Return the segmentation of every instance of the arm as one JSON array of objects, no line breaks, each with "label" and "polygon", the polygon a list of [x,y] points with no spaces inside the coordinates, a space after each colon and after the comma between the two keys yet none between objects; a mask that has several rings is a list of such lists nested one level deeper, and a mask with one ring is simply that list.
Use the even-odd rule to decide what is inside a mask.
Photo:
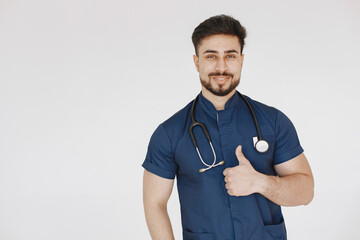
[{"label": "arm", "polygon": [[171,223],[167,211],[167,203],[172,191],[174,180],[162,178],[144,169],[143,182],[143,200],[146,220],[149,230],[151,236],[153,240],[167,240],[174,239]]},{"label": "arm", "polygon": [[314,182],[311,170],[307,160],[303,153],[292,159],[282,164],[275,165],[275,170],[279,176],[269,176],[256,171],[252,166],[250,162],[246,159],[241,150],[241,145],[236,150],[236,155],[239,161],[239,165],[235,167],[225,169],[224,173],[226,185],[225,186],[228,190],[229,195],[236,196],[246,196],[255,193],[259,193],[275,203],[284,206],[308,205],[312,200],[314,195]]},{"label": "arm", "polygon": [[276,165],[274,167],[279,177],[264,175],[262,174],[261,180],[259,182],[259,190],[258,192],[270,200],[279,205],[286,206],[290,206],[305,205],[309,204],[312,200],[314,195],[314,182],[313,177],[310,166],[304,154],[304,152],[296,157],[284,163]]}]

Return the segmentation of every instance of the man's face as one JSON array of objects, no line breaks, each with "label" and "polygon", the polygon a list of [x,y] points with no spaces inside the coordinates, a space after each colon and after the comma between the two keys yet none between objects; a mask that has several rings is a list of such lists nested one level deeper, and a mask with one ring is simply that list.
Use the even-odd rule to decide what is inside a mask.
[{"label": "man's face", "polygon": [[200,77],[201,83],[204,91],[208,90],[208,91],[217,96],[225,96],[234,91],[238,84],[239,84],[244,55],[240,54],[241,48],[238,37],[232,35],[216,34],[202,39],[198,48],[198,56],[194,55],[194,62]]}]

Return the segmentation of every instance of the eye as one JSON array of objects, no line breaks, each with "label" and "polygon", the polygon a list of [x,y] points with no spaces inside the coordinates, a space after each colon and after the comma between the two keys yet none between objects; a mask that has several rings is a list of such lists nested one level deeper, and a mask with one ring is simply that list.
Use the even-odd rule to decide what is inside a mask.
[{"label": "eye", "polygon": [[215,59],[217,57],[214,55],[207,55],[206,58],[211,59]]},{"label": "eye", "polygon": [[237,57],[234,55],[227,55],[226,57],[229,59],[235,59]]}]

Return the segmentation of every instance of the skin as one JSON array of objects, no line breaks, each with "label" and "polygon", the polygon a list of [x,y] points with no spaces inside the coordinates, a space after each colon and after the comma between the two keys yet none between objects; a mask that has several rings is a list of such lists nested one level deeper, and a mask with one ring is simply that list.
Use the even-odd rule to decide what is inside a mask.
[{"label": "skin", "polygon": [[[238,166],[228,168],[223,171],[225,186],[229,195],[234,196],[246,196],[255,193],[259,193],[275,203],[282,206],[290,206],[307,205],[312,201],[314,194],[314,181],[310,166],[304,154],[303,153],[292,159],[282,164],[275,165],[274,168],[278,176],[269,176],[256,171],[243,154],[239,145],[234,152],[239,162]],[[235,36],[219,34],[205,38],[200,42],[198,50],[199,55],[194,55],[193,58],[195,66],[199,74],[202,85],[202,94],[206,98],[214,105],[217,110],[222,110],[229,98],[235,94],[235,88],[240,80],[242,67],[244,59],[238,38]],[[172,191],[174,180],[166,179],[144,170],[143,183],[143,197],[145,214],[148,227],[153,240],[174,239],[171,223],[167,211],[167,203]],[[214,73],[225,73],[231,76],[224,76],[220,75],[210,76]],[[227,94],[223,95],[224,92],[228,92]]]},{"label": "skin", "polygon": [[273,166],[278,176],[269,176],[256,171],[248,160],[241,151],[242,146],[240,144],[236,149],[235,153],[239,162],[238,166],[232,168],[228,168],[223,171],[226,189],[229,195],[234,196],[246,196],[255,193],[259,193],[280,206],[290,206],[307,205],[312,201],[314,194],[314,182],[310,167],[306,158],[303,153],[292,159],[284,163]]},{"label": "skin", "polygon": [[[219,34],[221,35],[213,35],[203,39],[200,43],[198,50],[199,56],[194,55],[193,58],[196,69],[199,73],[199,76],[202,83],[202,95],[211,102],[212,102],[216,109],[220,110],[224,109],[225,104],[227,101],[236,91],[235,87],[239,84],[244,58],[244,54],[241,54],[241,47],[238,38],[235,36]],[[209,84],[215,91],[219,91],[230,88],[232,84],[236,84],[234,88],[225,96],[220,96],[213,93],[204,86],[204,83]],[[209,74],[217,72],[232,74],[234,77],[213,76],[209,77]]]},{"label": "skin", "polygon": [[146,221],[152,240],[173,240],[174,238],[173,232],[169,216],[167,210],[167,203],[170,197],[174,184],[174,180],[162,178],[144,169],[143,182],[143,199]]}]

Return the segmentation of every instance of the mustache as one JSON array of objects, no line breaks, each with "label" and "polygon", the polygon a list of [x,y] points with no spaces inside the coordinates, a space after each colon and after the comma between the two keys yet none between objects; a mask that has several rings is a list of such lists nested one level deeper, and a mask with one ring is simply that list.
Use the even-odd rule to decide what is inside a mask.
[{"label": "mustache", "polygon": [[223,73],[217,72],[213,72],[208,74],[209,77],[214,76],[226,76],[233,77],[234,75],[230,73],[224,72]]}]

